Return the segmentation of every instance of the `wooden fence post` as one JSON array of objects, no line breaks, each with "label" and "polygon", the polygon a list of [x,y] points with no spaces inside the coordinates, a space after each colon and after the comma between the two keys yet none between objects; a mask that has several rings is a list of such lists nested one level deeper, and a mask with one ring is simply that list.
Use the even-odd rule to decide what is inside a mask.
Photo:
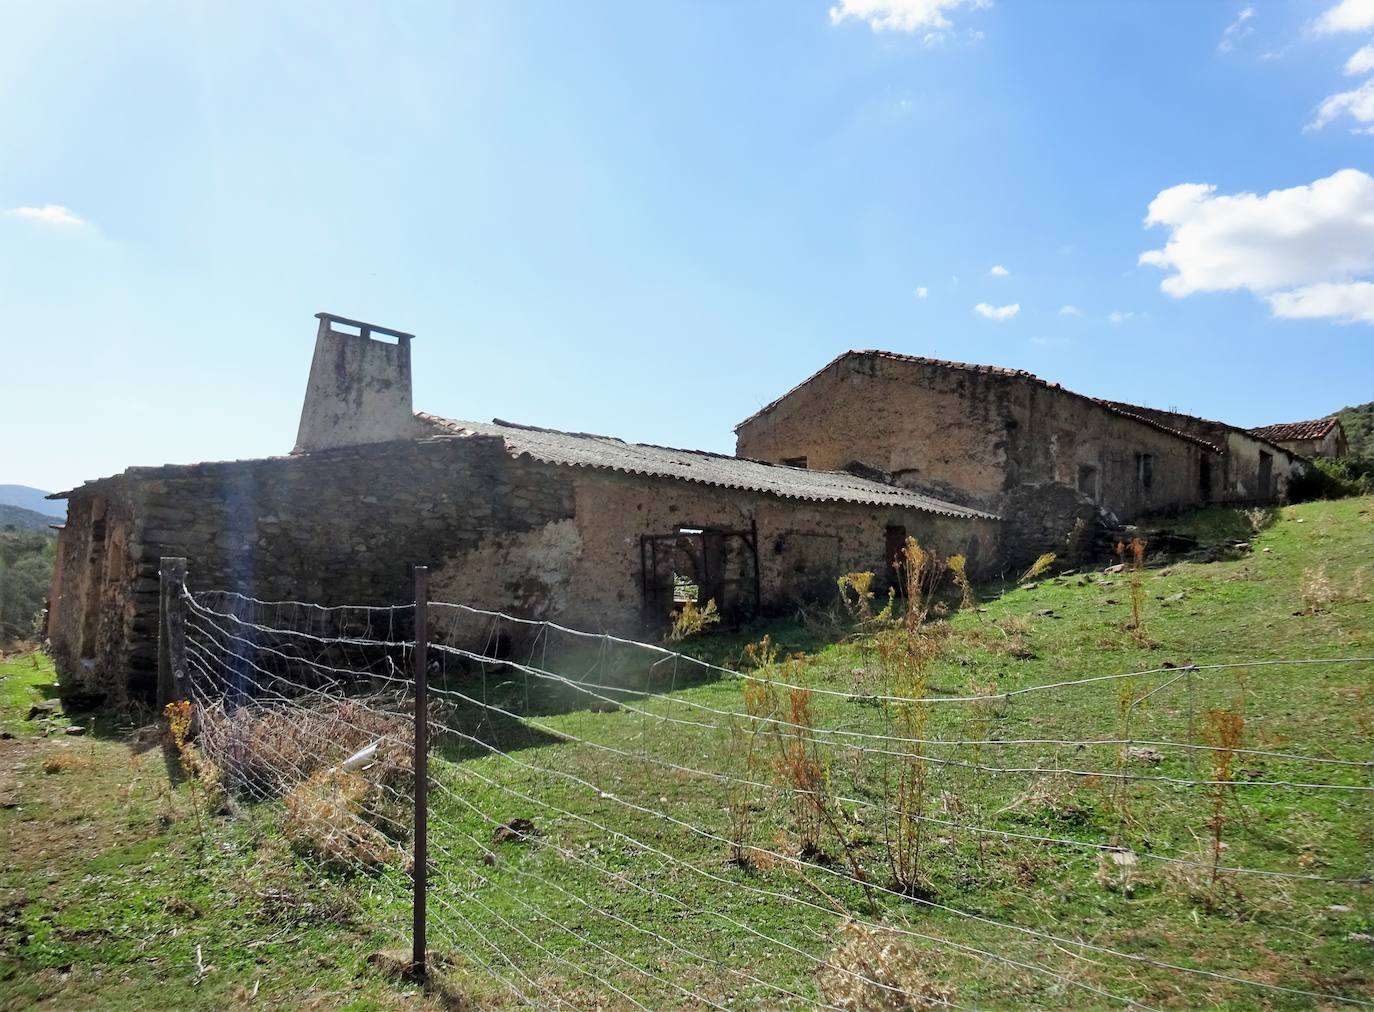
[{"label": "wooden fence post", "polygon": [[415,799],[412,866],[413,882],[413,937],[412,972],[419,980],[426,976],[427,828],[427,798],[428,790],[427,625],[429,571],[426,566],[414,566],[414,755],[413,759]]},{"label": "wooden fence post", "polygon": [[187,559],[175,557],[163,557],[160,561],[160,599],[157,700],[160,713],[168,703],[186,698],[187,678],[185,644],[185,621],[181,595],[187,578]]}]

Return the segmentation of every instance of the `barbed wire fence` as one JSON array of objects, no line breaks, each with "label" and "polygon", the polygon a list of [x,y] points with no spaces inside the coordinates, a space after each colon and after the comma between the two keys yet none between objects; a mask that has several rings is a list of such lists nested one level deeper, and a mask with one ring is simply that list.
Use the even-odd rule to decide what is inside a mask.
[{"label": "barbed wire fence", "polygon": [[[369,884],[369,914],[417,975],[454,973],[471,992],[534,1007],[737,1007],[908,1008],[1022,1004],[1144,1007],[1205,1001],[1373,1004],[1354,982],[1347,988],[1238,968],[1234,962],[1104,942],[1101,930],[1072,932],[1027,900],[970,909],[949,900],[940,880],[1016,879],[1009,869],[1067,865],[1104,889],[1123,892],[1150,867],[1188,891],[1253,881],[1264,891],[1307,889],[1318,899],[1371,883],[1369,854],[1353,867],[1319,867],[1300,849],[1224,839],[1223,826],[1294,795],[1368,813],[1374,778],[1367,737],[1333,735],[1315,750],[1288,746],[1278,726],[1288,714],[1320,704],[1299,685],[1267,692],[1268,711],[1257,709],[1245,680],[1268,669],[1374,670],[1373,657],[1268,659],[1082,676],[1005,691],[881,693],[857,671],[851,689],[804,684],[795,664],[766,655],[752,671],[720,667],[664,647],[428,598],[427,571],[417,566],[416,601],[392,607],[326,606],[190,588],[183,561],[164,560],[164,697],[190,701],[194,742],[227,793],[250,804],[280,806],[284,834],[303,854]],[[1199,729],[1208,714],[1239,712],[1256,740],[1209,736]],[[1179,841],[1160,826],[1159,813],[1188,809],[1200,833]],[[901,850],[916,875],[891,874],[893,849]],[[1068,726],[1043,708],[1068,708]]]}]

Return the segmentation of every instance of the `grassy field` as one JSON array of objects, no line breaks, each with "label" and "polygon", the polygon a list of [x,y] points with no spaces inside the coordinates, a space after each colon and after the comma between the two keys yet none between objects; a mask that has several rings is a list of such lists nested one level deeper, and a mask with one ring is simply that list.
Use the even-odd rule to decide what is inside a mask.
[{"label": "grassy field", "polygon": [[[284,844],[280,804],[236,804],[231,815],[212,812],[153,733],[103,722],[71,739],[63,719],[23,720],[53,673],[41,657],[0,661],[0,705],[11,740],[0,742],[0,830],[12,859],[0,874],[0,1007],[393,1007],[512,1004],[517,990],[542,1005],[596,1008],[690,1006],[907,1007],[826,963],[958,1006],[1337,1007],[1302,991],[1374,1000],[1374,807],[1366,790],[1321,790],[1290,785],[1374,786],[1374,663],[1265,663],[1374,656],[1374,501],[1363,499],[1287,507],[1276,517],[1215,510],[1174,526],[1217,548],[1214,562],[1151,559],[1142,573],[1069,573],[1014,586],[980,588],[977,605],[928,624],[919,635],[923,697],[987,696],[978,703],[895,704],[892,648],[817,616],[688,641],[699,657],[821,690],[806,700],[774,687],[778,711],[745,696],[742,678],[710,678],[632,647],[543,642],[518,656],[600,689],[553,684],[505,664],[439,680],[455,725],[433,760],[431,945],[442,964],[443,991],[426,996],[378,971],[367,956],[403,944],[408,909],[401,867],[356,876],[322,869]],[[907,882],[895,880],[889,860],[895,785],[902,773],[919,778],[919,857]],[[798,758],[822,772],[819,811],[793,789]],[[775,665],[751,669],[743,647],[767,634],[782,652]],[[1237,734],[1229,768],[1207,747],[1227,727]],[[527,818],[533,829],[497,843],[494,829]],[[1129,672],[1147,673],[1021,693],[1024,689]],[[743,717],[748,705],[783,724]],[[1291,990],[1257,990],[1225,975]],[[814,728],[800,740],[788,720]]]}]

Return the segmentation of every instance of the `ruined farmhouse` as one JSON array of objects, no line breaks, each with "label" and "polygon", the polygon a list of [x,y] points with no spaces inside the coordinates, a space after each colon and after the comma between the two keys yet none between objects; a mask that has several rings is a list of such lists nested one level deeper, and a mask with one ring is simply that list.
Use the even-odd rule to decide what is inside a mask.
[{"label": "ruined farmhouse", "polygon": [[430,565],[434,598],[602,630],[637,634],[664,626],[684,600],[715,601],[727,620],[772,612],[833,594],[838,574],[868,570],[890,579],[892,560],[908,535],[943,555],[965,554],[971,574],[986,576],[1042,545],[1061,550],[1076,530],[1214,502],[1262,501],[1280,496],[1302,460],[1265,440],[1200,429],[1064,390],[1024,372],[872,352],[848,352],[739,426],[736,456],[625,442],[611,437],[493,422],[456,421],[412,410],[411,335],[322,313],[294,451],[276,458],[129,469],[54,496],[69,500],[51,596],[49,635],[66,694],[150,696],[156,681],[160,558],[185,557],[193,585],[231,589],[262,599],[381,605],[409,600],[411,565]]},{"label": "ruined farmhouse", "polygon": [[1262,503],[1284,498],[1289,480],[1307,466],[1300,456],[1235,426],[1078,394],[1024,371],[869,350],[846,352],[736,426],[738,456],[817,469],[848,469],[900,487],[909,487],[1002,516],[1003,550],[1010,556],[1035,550],[1063,550],[1066,533],[1089,524],[1129,523],[1149,514],[1170,513],[1210,504]]},{"label": "ruined farmhouse", "polygon": [[1330,416],[1322,419],[1305,421],[1273,424],[1251,430],[1255,436],[1275,443],[1294,453],[1310,458],[1333,458],[1349,456],[1349,444],[1342,424],[1336,416]]}]

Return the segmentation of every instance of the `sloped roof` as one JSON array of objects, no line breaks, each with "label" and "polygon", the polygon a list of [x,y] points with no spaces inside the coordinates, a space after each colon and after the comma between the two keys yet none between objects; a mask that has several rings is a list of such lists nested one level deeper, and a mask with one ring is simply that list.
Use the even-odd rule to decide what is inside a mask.
[{"label": "sloped roof", "polygon": [[1025,380],[1046,389],[1092,403],[1107,411],[1200,446],[1213,452],[1220,452],[1220,448],[1208,441],[1181,430],[1170,427],[1151,418],[1129,410],[1129,406],[1084,395],[1050,382],[1028,371],[988,365],[973,364],[873,349],[846,351],[786,392],[767,404],[735,426],[736,433],[746,424],[771,411],[796,392],[846,358],[878,358],[921,365]]},{"label": "sloped roof", "polygon": [[458,436],[500,436],[513,456],[523,455],[544,463],[690,481],[705,485],[771,494],[786,499],[908,508],[951,517],[999,519],[992,514],[936,499],[918,492],[841,472],[809,470],[702,451],[630,443],[611,437],[526,426],[497,419],[490,423],[451,420],[419,411],[416,416],[434,427],[436,434]]},{"label": "sloped roof", "polygon": [[1263,439],[1271,441],[1302,440],[1313,440],[1325,438],[1334,428],[1340,425],[1339,419],[1333,415],[1325,418],[1300,422],[1278,423],[1251,429],[1251,433]]},{"label": "sloped roof", "polygon": [[1254,429],[1248,429],[1226,422],[1180,412],[1134,405],[1124,402],[1112,401],[1106,403],[1126,413],[1133,411],[1148,412],[1152,416],[1170,416],[1205,425],[1243,434],[1267,445],[1272,449],[1294,457],[1298,455],[1274,442],[1271,438]]}]

